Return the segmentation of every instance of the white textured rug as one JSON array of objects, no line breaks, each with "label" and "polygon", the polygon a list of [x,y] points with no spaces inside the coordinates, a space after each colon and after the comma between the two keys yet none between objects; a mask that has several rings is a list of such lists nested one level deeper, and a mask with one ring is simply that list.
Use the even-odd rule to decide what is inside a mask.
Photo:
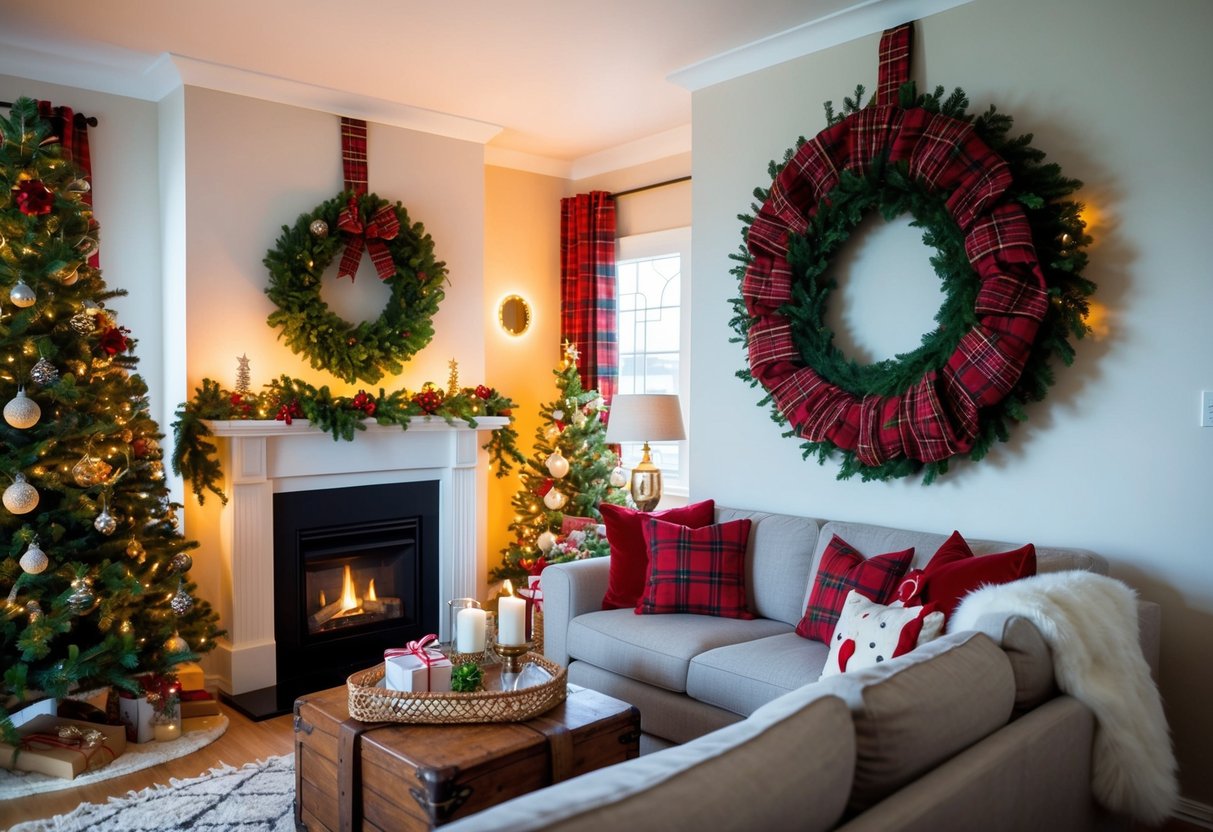
[{"label": "white textured rug", "polygon": [[69,780],[38,773],[13,772],[0,768],[0,801],[86,785],[142,770],[191,753],[215,741],[227,730],[229,723],[227,717],[221,715],[214,727],[198,731],[191,731],[170,742],[155,742],[128,745],[126,751],[114,761],[103,767]]},{"label": "white textured rug", "polygon": [[247,765],[239,769],[222,765],[201,776],[184,780],[171,780],[169,785],[159,785],[111,799],[105,804],[83,804],[70,813],[43,820],[26,822],[13,827],[10,832],[157,832],[182,832],[188,830],[247,832],[295,832],[293,802],[295,790],[293,755],[283,755]]}]

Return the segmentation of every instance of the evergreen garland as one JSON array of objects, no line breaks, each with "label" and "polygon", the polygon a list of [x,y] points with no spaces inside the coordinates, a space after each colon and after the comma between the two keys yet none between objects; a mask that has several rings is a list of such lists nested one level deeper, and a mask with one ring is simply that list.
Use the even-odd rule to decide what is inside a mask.
[{"label": "evergreen garland", "polygon": [[[892,396],[904,393],[928,372],[944,367],[963,335],[978,322],[973,306],[981,284],[965,253],[963,233],[949,214],[944,199],[910,180],[903,164],[887,164],[876,158],[865,177],[844,170],[837,187],[823,199],[810,220],[807,234],[789,236],[787,258],[793,270],[793,301],[779,310],[792,325],[793,340],[806,365],[828,382],[858,396]],[[1082,186],[1080,181],[1063,176],[1057,164],[1044,162],[1045,153],[1031,146],[1032,134],[1011,137],[1012,118],[991,107],[977,118],[967,113],[968,98],[959,87],[945,99],[943,86],[928,95],[917,95],[913,81],[901,87],[899,107],[918,107],[972,124],[977,135],[1008,164],[1014,180],[1006,195],[1023,206],[1051,302],[1020,377],[1008,396],[979,412],[979,433],[966,457],[979,461],[996,441],[1007,441],[1011,423],[1027,420],[1025,403],[1042,400],[1054,380],[1052,362],[1058,358],[1068,367],[1076,354],[1070,338],[1081,339],[1090,331],[1085,319],[1094,284],[1080,275],[1088,260],[1084,249],[1091,241],[1080,216],[1081,204],[1065,198]],[[874,210],[887,221],[909,212],[912,226],[924,228],[923,243],[936,251],[929,261],[940,278],[945,299],[935,319],[939,327],[925,334],[918,349],[865,366],[848,359],[833,342],[834,334],[824,323],[826,306],[834,281],[823,276],[833,255],[845,244],[857,225]],[[949,459],[924,464],[901,456],[874,467],[862,464],[855,453],[827,441],[802,443],[803,458],[815,457],[822,465],[837,452],[842,458],[838,479],[859,475],[863,481],[893,479],[921,473],[926,485],[948,470]],[[740,215],[742,243],[731,272],[741,285],[752,259],[747,245],[749,229],[770,191],[757,187],[751,214]],[[729,340],[746,345],[753,321],[741,295],[730,300],[734,313],[730,325],[738,335]],[[845,98],[842,113],[835,113],[832,102],[824,103],[827,125],[832,126],[861,111],[864,88],[858,85],[854,98]],[[772,161],[767,169],[773,181],[805,142],[802,136],[779,162]],[[758,404],[771,407],[774,422],[788,427],[788,420],[767,394]],[[747,367],[735,374],[753,387],[759,384]]]},{"label": "evergreen garland", "polygon": [[432,318],[444,296],[445,263],[434,258],[434,243],[420,222],[412,223],[406,210],[398,201],[394,206],[372,193],[356,197],[359,214],[364,223],[387,205],[395,213],[401,227],[394,239],[384,241],[395,266],[395,273],[385,281],[392,294],[377,320],[351,324],[332,311],[319,294],[325,269],[345,249],[345,238],[338,230],[339,216],[354,194],[347,191],[325,202],[310,213],[301,215],[292,226],[284,226],[275,248],[268,252],[264,262],[271,275],[266,292],[278,309],[269,316],[267,323],[282,330],[278,335],[296,354],[306,357],[313,368],[325,370],[350,383],[360,380],[375,384],[386,374],[400,374],[406,361],[429,343],[434,333]]},{"label": "evergreen garland", "polygon": [[179,405],[173,425],[175,442],[172,464],[174,472],[188,480],[201,505],[208,490],[226,504],[227,498],[220,486],[224,474],[207,420],[274,419],[290,423],[298,417],[341,440],[352,441],[358,431],[365,431],[368,417],[381,425],[397,425],[406,431],[413,417],[435,417],[453,425],[458,419],[475,428],[477,416],[510,416],[510,424],[493,430],[485,447],[500,478],[526,459],[517,448],[517,433],[512,426],[513,400],[488,387],[464,388],[452,396],[428,383],[414,394],[404,390],[385,392],[381,387],[376,398],[361,390],[352,397],[334,395],[327,386],[316,387],[304,381],[283,375],[256,394],[243,394],[226,390],[213,380],[205,378],[192,400]]}]

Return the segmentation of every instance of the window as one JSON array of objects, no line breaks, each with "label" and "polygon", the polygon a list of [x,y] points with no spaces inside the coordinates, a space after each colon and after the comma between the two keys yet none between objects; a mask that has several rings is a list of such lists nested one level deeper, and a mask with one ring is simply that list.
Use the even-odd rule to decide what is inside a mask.
[{"label": "window", "polygon": [[[689,321],[683,311],[689,309],[690,271],[690,228],[680,228],[620,238],[617,242],[617,280],[619,367],[618,393],[671,393],[679,395],[686,432],[690,436],[690,424],[687,417],[689,369]],[[662,471],[664,493],[686,497],[689,488],[685,442],[650,443],[652,460]],[[642,443],[625,443],[622,447],[624,468],[634,467],[641,459]]]}]

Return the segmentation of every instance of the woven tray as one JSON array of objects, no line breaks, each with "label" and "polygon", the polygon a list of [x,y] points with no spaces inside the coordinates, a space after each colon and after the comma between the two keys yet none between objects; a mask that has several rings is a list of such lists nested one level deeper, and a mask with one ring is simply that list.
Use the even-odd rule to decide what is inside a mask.
[{"label": "woven tray", "polygon": [[[543,684],[515,691],[487,690],[471,693],[417,693],[392,691],[378,686],[385,673],[383,664],[350,676],[347,681],[349,692],[349,712],[352,717],[365,722],[396,722],[430,724],[483,723],[526,721],[553,708],[567,697],[567,670],[533,651],[525,658],[552,674],[553,679]],[[499,680],[500,666],[485,667],[486,687]]]}]

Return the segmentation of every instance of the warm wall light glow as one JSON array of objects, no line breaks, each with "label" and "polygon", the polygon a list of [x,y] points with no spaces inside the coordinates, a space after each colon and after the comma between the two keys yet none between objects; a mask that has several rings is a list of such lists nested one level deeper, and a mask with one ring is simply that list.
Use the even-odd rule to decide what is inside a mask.
[{"label": "warm wall light glow", "polygon": [[503,581],[503,589],[506,595],[510,596],[514,596],[514,590],[511,581],[507,579]]},{"label": "warm wall light glow", "polygon": [[1088,300],[1088,312],[1084,317],[1084,321],[1091,330],[1090,337],[1096,340],[1102,340],[1110,334],[1111,322],[1111,314],[1107,306],[1094,300]]}]

